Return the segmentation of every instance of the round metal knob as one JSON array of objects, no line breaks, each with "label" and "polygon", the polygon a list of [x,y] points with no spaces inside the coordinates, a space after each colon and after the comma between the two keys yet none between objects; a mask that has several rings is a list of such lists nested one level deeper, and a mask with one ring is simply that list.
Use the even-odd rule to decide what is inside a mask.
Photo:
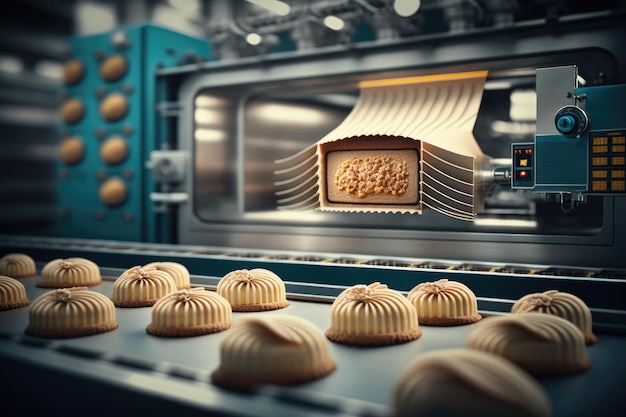
[{"label": "round metal knob", "polygon": [[578,137],[585,132],[588,126],[589,122],[587,114],[577,106],[569,105],[561,108],[557,113],[555,117],[555,124],[557,131],[565,136],[572,138]]}]

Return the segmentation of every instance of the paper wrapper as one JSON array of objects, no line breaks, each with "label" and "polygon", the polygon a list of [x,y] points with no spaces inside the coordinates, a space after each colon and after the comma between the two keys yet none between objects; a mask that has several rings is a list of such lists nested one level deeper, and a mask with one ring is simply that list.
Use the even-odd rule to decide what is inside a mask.
[{"label": "paper wrapper", "polygon": [[481,168],[488,163],[489,158],[483,154],[472,133],[482,98],[487,71],[361,82],[358,101],[352,111],[340,125],[312,146],[288,158],[276,162],[277,208],[284,210],[318,209],[328,211],[409,213],[421,214],[426,207],[459,219],[472,220],[475,214],[483,209],[484,186],[480,174]]}]

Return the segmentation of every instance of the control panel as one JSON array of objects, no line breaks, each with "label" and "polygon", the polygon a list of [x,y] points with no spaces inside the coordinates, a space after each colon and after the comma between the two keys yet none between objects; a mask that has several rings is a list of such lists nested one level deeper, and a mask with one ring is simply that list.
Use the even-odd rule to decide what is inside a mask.
[{"label": "control panel", "polygon": [[[624,111],[626,100],[626,85],[615,85],[579,87],[576,66],[537,69],[537,130],[534,143],[516,143],[512,145],[511,185],[513,189],[527,189],[552,193],[619,194],[626,193],[626,115]],[[570,77],[569,85],[562,81]]]}]

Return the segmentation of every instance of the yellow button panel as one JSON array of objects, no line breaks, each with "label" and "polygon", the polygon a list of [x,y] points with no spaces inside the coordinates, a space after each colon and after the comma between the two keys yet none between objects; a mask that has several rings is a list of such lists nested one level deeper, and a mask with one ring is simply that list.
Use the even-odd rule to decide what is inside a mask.
[{"label": "yellow button panel", "polygon": [[626,193],[626,135],[621,131],[599,131],[590,133],[589,148],[590,165],[589,168],[589,176],[591,183],[588,191],[602,193]]}]

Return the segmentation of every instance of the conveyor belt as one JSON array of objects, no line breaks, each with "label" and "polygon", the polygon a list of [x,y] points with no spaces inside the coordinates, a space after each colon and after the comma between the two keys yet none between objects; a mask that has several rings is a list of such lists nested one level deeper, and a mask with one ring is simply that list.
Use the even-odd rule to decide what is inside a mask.
[{"label": "conveyor belt", "polygon": [[347,286],[378,281],[406,293],[419,283],[446,278],[464,283],[476,294],[480,311],[508,312],[515,300],[529,293],[556,289],[574,294],[585,301],[593,313],[594,329],[626,335],[626,270],[547,265],[479,263],[454,260],[389,257],[384,258],[354,254],[313,253],[265,251],[229,248],[95,240],[10,236],[0,236],[0,255],[11,252],[25,252],[41,263],[57,258],[77,256],[90,259],[99,265],[124,269],[158,260],[182,262],[204,285],[215,285],[220,277],[235,269],[262,267],[276,272],[287,284],[289,291],[306,299],[335,296]]},{"label": "conveyor belt", "polygon": [[[374,348],[357,348],[331,343],[331,351],[338,363],[338,369],[326,378],[295,388],[266,387],[253,394],[232,393],[209,384],[209,375],[218,365],[218,346],[225,333],[189,338],[159,338],[146,333],[145,328],[150,321],[150,308],[115,309],[120,328],[104,334],[74,339],[44,339],[26,336],[22,333],[28,323],[28,307],[19,309],[0,312],[0,362],[12,383],[7,398],[21,399],[22,411],[29,415],[44,411],[63,411],[72,398],[73,412],[80,414],[79,405],[98,407],[94,415],[116,412],[126,415],[135,408],[144,415],[198,415],[210,411],[218,415],[292,415],[308,416],[325,415],[384,416],[388,414],[393,384],[405,365],[423,352],[450,347],[462,347],[473,325],[449,328],[422,327],[423,335],[420,339],[403,345]],[[565,377],[539,379],[546,389],[555,408],[554,417],[597,416],[613,414],[622,409],[626,363],[621,359],[626,347],[626,337],[599,333],[598,344],[587,348],[592,364],[591,370],[584,374]],[[309,302],[292,299],[288,308],[271,312],[255,313],[234,313],[235,319],[252,314],[289,314],[309,319],[323,331],[329,327],[329,302]],[[90,288],[110,297],[114,280],[122,270],[103,268],[104,283]],[[21,279],[31,301],[48,290],[34,286],[40,277]],[[75,397],[74,393],[93,393],[85,398]],[[195,276],[194,284],[208,281]],[[216,281],[218,277],[205,277],[210,281]],[[31,398],[38,398],[38,402],[27,401]],[[117,396],[109,401],[107,395]]]}]

